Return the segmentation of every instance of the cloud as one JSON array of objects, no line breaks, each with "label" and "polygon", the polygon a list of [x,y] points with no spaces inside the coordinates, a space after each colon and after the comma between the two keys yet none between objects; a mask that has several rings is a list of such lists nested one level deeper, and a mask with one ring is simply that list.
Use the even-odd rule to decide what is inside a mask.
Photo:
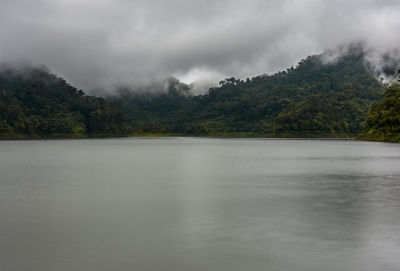
[{"label": "cloud", "polygon": [[363,41],[372,62],[379,64],[385,54],[397,55],[400,42],[400,2],[396,0],[338,0],[334,1],[316,0],[223,0],[219,1],[155,0],[2,0],[0,12],[0,61],[29,61],[34,64],[43,64],[75,85],[91,91],[96,88],[111,89],[121,84],[128,85],[144,84],[173,75],[185,81],[192,80],[202,87],[229,76],[244,77],[273,72],[289,67],[307,55],[315,54],[345,43]]}]

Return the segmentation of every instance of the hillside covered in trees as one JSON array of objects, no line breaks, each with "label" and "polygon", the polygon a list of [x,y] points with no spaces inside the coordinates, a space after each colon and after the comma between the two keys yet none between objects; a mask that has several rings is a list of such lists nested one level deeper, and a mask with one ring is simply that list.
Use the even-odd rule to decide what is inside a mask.
[{"label": "hillside covered in trees", "polygon": [[365,129],[364,133],[359,137],[362,139],[378,141],[400,142],[400,83],[389,86],[383,95],[383,99],[379,101],[374,103],[371,108],[366,122]]},{"label": "hillside covered in trees", "polygon": [[383,92],[383,87],[368,71],[362,50],[355,49],[340,58],[328,63],[324,62],[324,55],[310,56],[303,60],[295,67],[270,75],[263,75],[243,80],[229,78],[221,81],[219,87],[212,88],[204,95],[191,96],[188,86],[172,79],[168,82],[166,90],[150,94],[132,91],[128,89],[121,90],[119,94],[105,98],[109,104],[122,110],[137,134],[155,133],[160,134],[166,133],[190,135],[255,135],[300,137],[307,136],[354,136],[362,131],[362,124],[365,120],[372,102],[378,100]]},{"label": "hillside covered in trees", "polygon": [[[354,137],[362,131],[371,104],[381,98],[385,87],[370,74],[361,49],[349,50],[346,55],[329,62],[324,61],[325,55],[310,56],[299,62],[297,66],[271,75],[262,75],[242,80],[234,78],[228,78],[220,82],[218,87],[211,88],[203,95],[192,95],[190,86],[174,78],[169,78],[140,90],[125,88],[119,89],[118,94],[109,94],[102,98],[87,95],[82,91],[71,86],[63,79],[42,68],[28,68],[18,69],[5,66],[0,69],[0,138],[41,137],[75,137],[135,135],[147,135],[152,134],[167,135],[244,136],[308,137]],[[369,135],[383,136],[381,124],[377,125],[382,109],[387,122],[394,121],[390,114],[395,113],[389,106],[394,103],[393,92],[389,89],[383,101],[374,105],[367,123]],[[386,129],[385,135],[393,137]]]},{"label": "hillside covered in trees", "polygon": [[128,134],[129,129],[121,112],[112,108],[105,103],[104,99],[85,95],[82,90],[78,90],[65,82],[65,80],[52,74],[44,68],[31,67],[19,68],[3,66],[0,71],[0,138],[68,137],[113,136]]}]

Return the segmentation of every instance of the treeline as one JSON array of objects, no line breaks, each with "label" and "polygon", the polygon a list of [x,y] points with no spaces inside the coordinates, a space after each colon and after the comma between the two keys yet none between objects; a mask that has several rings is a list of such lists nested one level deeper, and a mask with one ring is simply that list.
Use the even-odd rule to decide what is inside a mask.
[{"label": "treeline", "polygon": [[344,56],[331,63],[323,63],[323,55],[311,56],[301,61],[296,67],[271,75],[263,75],[243,80],[229,78],[221,81],[219,87],[212,88],[204,95],[191,96],[187,89],[190,87],[175,80],[169,82],[167,90],[158,94],[148,94],[125,90],[118,95],[106,99],[109,104],[123,111],[137,134],[156,133],[165,133],[193,135],[263,135],[286,136],[354,136],[362,131],[362,125],[367,116],[369,107],[373,101],[378,100],[383,92],[383,87],[369,72],[365,64],[363,51],[359,49],[354,49]]},{"label": "treeline", "polygon": [[85,95],[83,91],[75,88],[66,83],[64,79],[56,76],[45,69],[35,67],[15,68],[7,66],[2,66],[0,72],[0,137],[5,138],[38,137],[76,137],[99,136],[114,136],[126,134],[130,132],[129,126],[126,122],[123,113],[107,105],[104,99]]},{"label": "treeline", "polygon": [[355,136],[362,132],[365,125],[367,130],[364,134],[377,138],[398,140],[398,90],[398,85],[389,88],[382,101],[375,103],[372,107],[370,115],[367,119],[369,109],[372,103],[381,99],[384,89],[383,85],[372,76],[365,64],[363,51],[356,48],[332,62],[324,63],[324,55],[310,56],[299,62],[297,66],[271,75],[262,75],[244,80],[229,78],[221,81],[218,87],[211,88],[203,95],[192,95],[190,86],[171,78],[140,91],[134,91],[128,88],[120,89],[118,93],[101,98],[87,95],[82,91],[71,86],[63,79],[42,68],[32,68],[17,69],[3,66],[0,70],[0,138],[35,137],[75,137],[159,134],[199,135],[309,137],[327,137]]}]

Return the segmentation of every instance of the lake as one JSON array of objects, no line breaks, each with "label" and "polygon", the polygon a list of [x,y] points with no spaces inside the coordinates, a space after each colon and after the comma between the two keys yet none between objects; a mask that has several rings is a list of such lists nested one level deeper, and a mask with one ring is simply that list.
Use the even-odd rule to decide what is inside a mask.
[{"label": "lake", "polygon": [[0,271],[108,271],[112,270],[213,271],[347,271],[400,270],[400,144],[378,143],[347,140],[225,139],[200,138],[125,138],[117,139],[0,141]]}]

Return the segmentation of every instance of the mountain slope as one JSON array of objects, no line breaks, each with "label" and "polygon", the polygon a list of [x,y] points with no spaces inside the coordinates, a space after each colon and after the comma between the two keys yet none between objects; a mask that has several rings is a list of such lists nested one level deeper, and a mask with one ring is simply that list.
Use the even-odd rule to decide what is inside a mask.
[{"label": "mountain slope", "polygon": [[362,50],[355,49],[340,58],[328,63],[324,61],[325,55],[310,56],[303,60],[295,67],[270,75],[263,75],[243,80],[228,78],[220,82],[220,87],[211,88],[205,95],[191,95],[189,86],[173,78],[152,86],[139,92],[123,89],[116,95],[109,95],[105,99],[86,95],[68,84],[62,79],[43,69],[37,68],[18,69],[7,67],[0,68],[0,137],[72,137],[125,135],[133,132],[137,134],[155,133],[162,134],[203,135],[257,135],[280,136],[354,136],[362,131],[362,124],[366,119],[370,105],[379,99],[384,90],[382,85],[372,76],[366,67]]},{"label": "mountain slope", "polygon": [[310,56],[300,62],[296,67],[271,75],[263,75],[244,80],[229,78],[221,81],[219,87],[212,88],[204,95],[193,96],[171,89],[158,95],[154,94],[146,100],[146,95],[136,96],[132,94],[130,99],[122,96],[107,99],[111,104],[120,108],[127,114],[131,115],[131,119],[137,132],[172,133],[203,135],[222,134],[261,134],[289,136],[330,135],[336,136],[357,134],[362,131],[362,124],[367,115],[370,104],[378,99],[383,91],[383,87],[369,72],[366,67],[362,50],[356,48],[332,63],[324,63],[324,55]]},{"label": "mountain slope", "polygon": [[52,74],[45,69],[34,67],[19,69],[3,66],[0,72],[0,137],[12,138],[25,137],[70,137],[103,136],[126,134],[129,130],[122,113],[105,104],[104,99],[85,95],[82,91],[75,88],[66,83],[63,79]]}]

